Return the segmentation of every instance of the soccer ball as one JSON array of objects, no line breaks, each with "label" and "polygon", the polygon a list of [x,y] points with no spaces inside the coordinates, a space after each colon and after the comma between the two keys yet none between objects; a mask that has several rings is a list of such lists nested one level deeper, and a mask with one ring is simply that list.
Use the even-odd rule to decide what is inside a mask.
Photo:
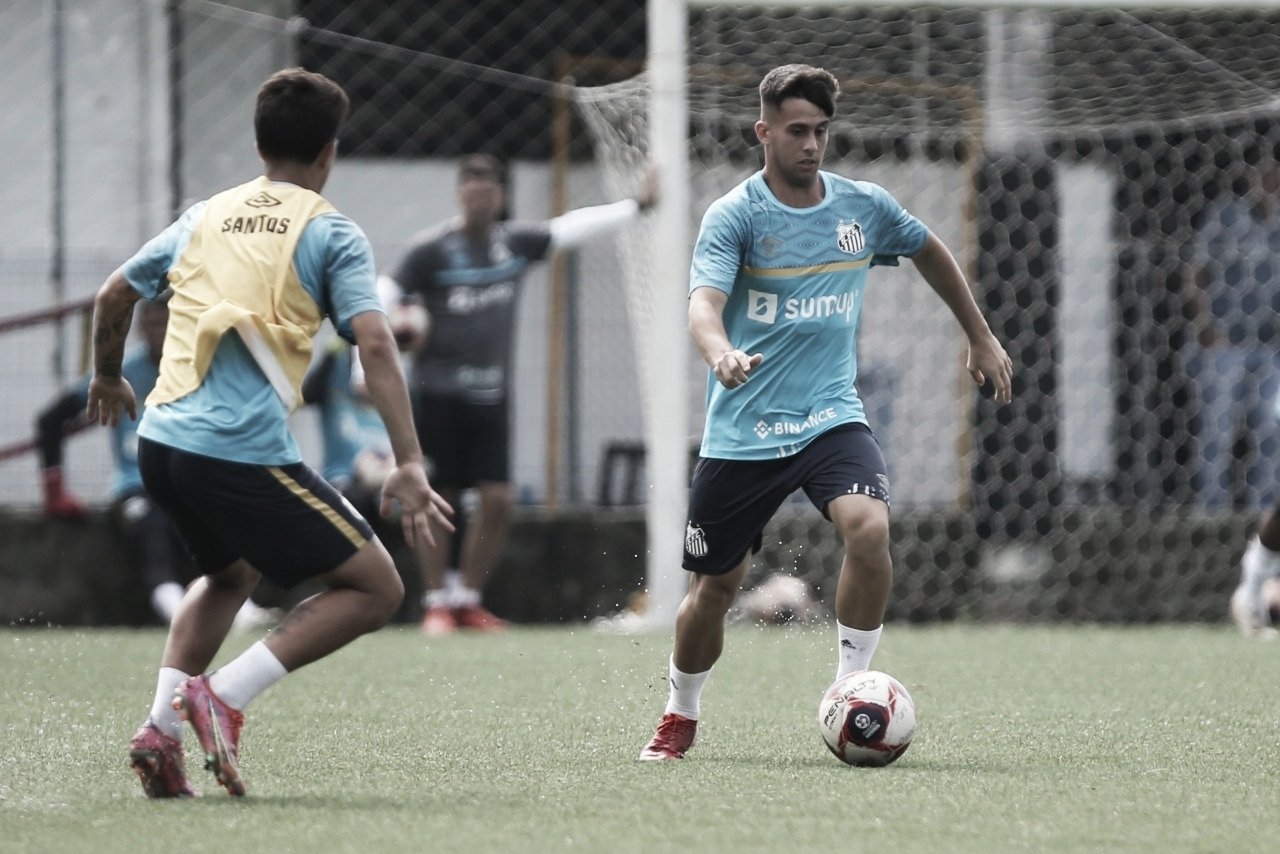
[{"label": "soccer ball", "polygon": [[916,724],[915,707],[907,689],[894,678],[883,672],[867,670],[854,672],[834,682],[824,694],[818,708],[817,720],[820,732],[827,746],[835,756],[845,763],[856,766],[884,766],[898,759],[907,749],[914,735]]}]

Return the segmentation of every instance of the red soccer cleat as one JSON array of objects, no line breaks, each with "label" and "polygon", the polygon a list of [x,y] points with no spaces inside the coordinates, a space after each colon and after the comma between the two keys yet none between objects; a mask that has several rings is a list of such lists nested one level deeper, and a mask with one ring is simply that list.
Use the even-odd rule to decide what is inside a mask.
[{"label": "red soccer cleat", "polygon": [[177,689],[172,705],[193,728],[206,755],[205,769],[213,771],[218,782],[233,796],[244,796],[245,786],[238,769],[238,744],[245,716],[224,702],[210,689],[208,676],[200,675],[185,680]]},{"label": "red soccer cleat", "polygon": [[478,604],[458,607],[453,609],[453,617],[459,628],[483,632],[497,632],[504,631],[508,626],[508,622],[498,617]]},{"label": "red soccer cleat", "polygon": [[186,777],[182,743],[161,732],[149,719],[137,732],[130,743],[130,764],[139,778],[146,796],[150,798],[192,797],[194,793]]},{"label": "red soccer cleat", "polygon": [[674,713],[665,713],[654,736],[638,757],[639,761],[659,761],[681,759],[694,742],[697,728],[697,721]]},{"label": "red soccer cleat", "polygon": [[428,637],[439,637],[455,632],[458,626],[453,613],[449,608],[441,607],[428,607],[425,612],[421,624],[421,632]]}]

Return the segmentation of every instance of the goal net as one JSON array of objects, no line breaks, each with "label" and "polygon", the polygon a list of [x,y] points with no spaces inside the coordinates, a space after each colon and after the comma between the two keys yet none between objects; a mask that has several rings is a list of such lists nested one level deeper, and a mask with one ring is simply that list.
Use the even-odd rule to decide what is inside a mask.
[{"label": "goal net", "polygon": [[[690,4],[683,52],[687,107],[678,119],[689,164],[688,193],[666,207],[691,223],[686,246],[637,241],[621,247],[639,367],[669,345],[673,318],[652,316],[660,290],[675,286],[653,268],[654,253],[686,255],[697,223],[709,203],[759,167],[757,83],[773,66],[800,61],[831,69],[843,86],[824,168],[884,186],[952,249],[967,272],[980,305],[1015,362],[1015,401],[1000,408],[975,390],[964,369],[965,345],[955,320],[910,265],[872,271],[861,327],[858,386],[891,468],[897,573],[891,617],[1221,618],[1252,512],[1273,498],[1279,449],[1272,411],[1280,344],[1271,316],[1280,308],[1280,280],[1265,260],[1280,248],[1276,159],[1280,151],[1280,15],[1274,10],[1003,6]],[[664,103],[650,76],[672,45],[650,41],[650,71],[612,85],[577,90],[576,100],[608,175],[624,182],[648,156],[655,139],[650,120]],[[775,571],[796,572],[830,600],[842,548],[820,514],[799,501],[787,505],[770,527],[747,584]],[[685,438],[700,435],[707,371],[690,353],[682,376],[644,384],[648,417],[664,413],[663,396],[683,387],[689,401]],[[1188,583],[1205,593],[1161,605],[1161,590]],[[1232,297],[1224,283],[1237,281],[1246,292]],[[1223,234],[1222,217],[1244,217]]]}]

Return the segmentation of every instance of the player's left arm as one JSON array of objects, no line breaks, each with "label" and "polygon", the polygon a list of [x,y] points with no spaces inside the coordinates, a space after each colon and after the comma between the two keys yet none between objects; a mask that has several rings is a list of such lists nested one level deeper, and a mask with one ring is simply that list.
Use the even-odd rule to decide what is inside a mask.
[{"label": "player's left arm", "polygon": [[365,311],[351,318],[350,325],[355,337],[358,357],[363,367],[368,394],[385,425],[395,460],[395,467],[388,475],[383,485],[380,511],[385,517],[391,514],[393,500],[400,502],[402,529],[406,542],[412,544],[422,541],[434,546],[433,524],[451,533],[455,528],[449,518],[453,513],[452,506],[429,485],[413,418],[409,395],[399,360],[399,351],[385,316],[381,311]]},{"label": "player's left arm", "polygon": [[112,273],[101,287],[95,298],[93,319],[93,362],[94,372],[89,385],[86,414],[89,419],[103,425],[117,426],[122,411],[137,420],[136,399],[132,388],[122,373],[124,350],[131,324],[135,304],[142,296],[130,284],[121,268]]},{"label": "player's left arm", "polygon": [[396,465],[383,484],[380,510],[384,516],[390,515],[393,502],[400,502],[402,531],[408,544],[423,540],[434,546],[433,525],[452,532],[452,508],[428,483],[398,348],[377,293],[372,250],[364,233],[347,217],[333,216],[326,219],[317,218],[305,230],[298,246],[309,274],[317,258],[322,259],[320,274],[329,292],[323,301],[338,333],[356,347],[356,356],[363,368],[368,393],[385,425]]},{"label": "player's left arm", "polygon": [[948,248],[937,236],[929,232],[921,249],[910,259],[926,281],[948,306],[966,334],[969,348],[967,370],[980,386],[990,379],[994,389],[994,398],[999,402],[1008,403],[1012,396],[1012,361],[993,333],[978,307],[963,273]]}]

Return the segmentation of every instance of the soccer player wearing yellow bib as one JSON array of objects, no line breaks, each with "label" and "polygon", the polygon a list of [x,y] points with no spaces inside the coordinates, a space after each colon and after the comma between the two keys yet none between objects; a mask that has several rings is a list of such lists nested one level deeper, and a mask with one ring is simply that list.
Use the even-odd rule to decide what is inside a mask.
[{"label": "soccer player wearing yellow bib", "polygon": [[[170,626],[150,715],[129,746],[131,762],[150,798],[192,795],[182,762],[182,722],[189,722],[219,783],[235,796],[246,792],[238,767],[238,746],[246,705],[281,677],[384,625],[403,599],[403,585],[390,556],[366,522],[328,483],[304,464],[286,418],[301,401],[300,385],[311,358],[313,337],[327,316],[341,336],[358,345],[371,397],[387,427],[396,465],[383,486],[382,513],[399,502],[406,541],[429,538],[432,522],[448,530],[450,508],[427,482],[396,345],[376,293],[373,254],[364,233],[320,196],[336,159],[338,130],[348,111],[348,97],[333,80],[301,69],[287,69],[270,76],[258,92],[253,126],[264,175],[196,204],[109,277],[95,298],[94,370],[87,401],[89,418],[111,426],[137,413],[133,390],[121,374],[121,361],[134,303],[171,287],[170,316],[158,377],[138,429],[138,460],[144,488],[173,522],[203,576],[192,584]],[[326,589],[295,607],[268,636],[216,671],[206,674],[240,607],[263,575],[285,589],[307,580]]]},{"label": "soccer player wearing yellow bib", "polygon": [[789,494],[800,488],[833,524],[845,547],[836,593],[838,676],[869,668],[881,631],[893,574],[888,541],[890,488],[886,466],[856,390],[856,337],[869,268],[908,258],[951,310],[968,338],[968,371],[979,384],[991,381],[997,401],[1011,399],[1012,363],[979,311],[963,274],[945,245],[879,186],[820,171],[839,84],[829,72],[806,65],[786,65],[770,71],[760,84],[761,116],[754,129],[764,151],[764,167],[710,206],[704,217],[694,251],[690,283],[689,328],[709,371],[705,433],[691,485],[683,567],[694,574],[677,615],[668,704],[654,737],[639,755],[641,760],[681,759],[695,738],[703,686],[724,645],[724,620],[747,570],[750,552],[759,551],[763,528]]}]

